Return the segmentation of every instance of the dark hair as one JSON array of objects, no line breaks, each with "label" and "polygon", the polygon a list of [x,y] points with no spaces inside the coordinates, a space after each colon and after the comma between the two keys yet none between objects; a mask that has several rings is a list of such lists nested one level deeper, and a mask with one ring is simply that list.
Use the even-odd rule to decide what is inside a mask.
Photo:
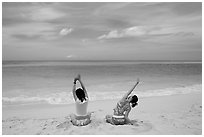
[{"label": "dark hair", "polygon": [[136,106],[138,101],[138,97],[135,95],[133,95],[130,102],[132,105],[132,107],[135,107]]},{"label": "dark hair", "polygon": [[84,102],[82,101],[86,100],[84,91],[80,88],[79,87],[76,91],[76,95],[81,102]]}]

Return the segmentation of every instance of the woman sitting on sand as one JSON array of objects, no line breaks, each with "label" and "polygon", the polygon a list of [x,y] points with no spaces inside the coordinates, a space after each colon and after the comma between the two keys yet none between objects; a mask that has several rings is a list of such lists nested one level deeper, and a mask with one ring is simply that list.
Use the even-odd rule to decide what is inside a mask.
[{"label": "woman sitting on sand", "polygon": [[[139,79],[138,79],[136,84],[132,87],[132,89],[125,94],[121,100],[117,103],[116,108],[113,109],[114,111],[113,115],[107,115],[106,118],[106,122],[110,123],[114,125],[120,125],[129,124],[133,124],[128,117],[130,110],[131,112],[131,107],[132,105],[132,108],[136,106],[137,105],[138,97],[136,95],[130,96],[129,96],[134,89],[139,83]],[[131,106],[129,105],[131,104]]]},{"label": "woman sitting on sand", "polygon": [[[79,74],[74,80],[73,90],[72,93],[73,91],[73,96],[75,100],[76,110],[76,114],[71,114],[71,123],[72,121],[73,125],[80,126],[84,126],[90,123],[91,122],[90,117],[91,117],[91,113],[87,113],[88,101],[88,95],[84,85],[83,84],[81,80],[81,78]],[[76,91],[76,83],[78,80],[80,84],[82,88],[83,89],[79,88]]]}]

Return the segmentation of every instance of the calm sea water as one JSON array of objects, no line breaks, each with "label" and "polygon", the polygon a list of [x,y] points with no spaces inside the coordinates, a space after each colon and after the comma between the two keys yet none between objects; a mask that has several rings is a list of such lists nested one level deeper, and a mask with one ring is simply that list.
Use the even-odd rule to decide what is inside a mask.
[{"label": "calm sea water", "polygon": [[74,78],[77,74],[81,74],[81,78],[87,89],[91,101],[97,100],[121,98],[121,96],[133,86],[138,78],[140,78],[140,83],[134,92],[140,97],[159,96],[177,94],[183,94],[191,92],[201,92],[202,74],[202,64],[198,62],[145,62],[123,61],[46,61],[3,61],[2,66],[2,85],[3,105],[24,104],[42,103],[59,104],[73,103],[73,99],[71,94]]}]

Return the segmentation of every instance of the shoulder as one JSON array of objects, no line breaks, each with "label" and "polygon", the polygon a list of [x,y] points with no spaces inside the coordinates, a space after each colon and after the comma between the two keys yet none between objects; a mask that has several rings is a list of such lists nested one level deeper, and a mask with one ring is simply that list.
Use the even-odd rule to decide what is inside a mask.
[{"label": "shoulder", "polygon": [[131,107],[129,103],[127,103],[126,106],[126,110],[131,110]]},{"label": "shoulder", "polygon": [[122,100],[118,101],[119,104],[124,105],[128,103],[129,104],[127,100],[128,99],[120,99]]},{"label": "shoulder", "polygon": [[84,102],[88,102],[89,100],[89,98],[87,97],[85,97],[86,101],[85,99]]},{"label": "shoulder", "polygon": [[123,104],[123,109],[126,110],[130,110],[131,108],[130,103],[126,102]]},{"label": "shoulder", "polygon": [[81,100],[80,101],[77,97],[76,102],[77,103],[81,104],[88,103],[89,99],[88,100],[87,96],[85,101],[84,99],[82,103]]},{"label": "shoulder", "polygon": [[122,105],[126,103],[126,100],[124,99],[122,99],[118,101],[119,102],[117,103]]}]

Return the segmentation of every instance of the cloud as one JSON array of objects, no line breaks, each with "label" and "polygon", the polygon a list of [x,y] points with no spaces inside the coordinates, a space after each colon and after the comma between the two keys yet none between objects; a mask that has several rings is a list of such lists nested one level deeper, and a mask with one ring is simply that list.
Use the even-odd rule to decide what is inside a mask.
[{"label": "cloud", "polygon": [[66,58],[73,58],[75,56],[73,55],[67,55]]},{"label": "cloud", "polygon": [[[47,49],[48,54],[53,58],[57,57],[67,59],[79,58],[81,57],[70,55],[77,50],[79,54],[83,54],[90,58],[99,59],[98,54],[108,59],[110,57],[110,59],[117,58],[116,55],[112,54],[116,46],[119,49],[124,49],[120,52],[126,51],[125,56],[130,57],[129,52],[137,51],[144,55],[148,49],[156,51],[168,51],[170,48],[176,50],[186,50],[195,49],[195,45],[201,49],[202,45],[202,3],[135,3],[114,3],[110,2],[106,3],[37,3],[21,3],[3,3],[2,8],[2,45],[8,49],[4,51],[4,55],[9,56],[9,52],[14,54],[10,58],[17,59],[25,54],[24,58],[30,58],[28,53],[32,53],[35,58],[38,58],[38,52],[43,56],[43,49]],[[19,47],[23,47],[21,53],[23,54],[18,54],[16,49]],[[106,51],[110,51],[110,56],[104,56],[102,53],[106,53]],[[50,54],[55,52],[59,52],[58,55]],[[190,45],[183,48],[182,45]],[[119,59],[123,56],[118,54]],[[165,54],[161,52],[161,55],[165,56]],[[91,52],[95,53],[90,55]],[[31,50],[36,49],[36,51]]]},{"label": "cloud", "polygon": [[133,26],[135,27],[128,28],[123,31],[124,36],[140,36],[144,35],[148,33],[148,29],[151,29],[146,27],[140,26]]},{"label": "cloud", "polygon": [[19,34],[15,34],[11,36],[21,40],[31,40],[38,39],[42,36],[40,35],[29,35]]},{"label": "cloud", "polygon": [[98,39],[105,39],[114,38],[118,38],[122,37],[122,33],[120,33],[116,30],[112,30],[114,31],[110,31],[107,35],[105,34],[101,36],[98,37]]},{"label": "cloud", "polygon": [[27,17],[29,17],[33,20],[38,21],[43,21],[52,20],[65,16],[65,14],[61,12],[55,10],[51,8],[46,8],[42,7],[44,8],[37,8],[31,12],[29,16]]},{"label": "cloud", "polygon": [[100,6],[102,7],[97,8],[94,12],[93,14],[97,16],[99,15],[108,14],[111,12],[116,11],[114,10],[118,10],[127,6],[131,4],[131,3],[126,2],[122,2],[116,3],[118,2],[114,3],[116,2],[110,3],[112,2],[108,3],[105,3]]},{"label": "cloud", "polygon": [[127,28],[120,31],[119,30],[115,30],[111,31],[107,34],[105,34],[101,36],[98,37],[99,40],[102,39],[118,38],[127,37],[134,37],[146,35],[148,32],[148,28],[143,26],[135,26],[133,27]]},{"label": "cloud", "polygon": [[59,34],[63,36],[70,34],[74,29],[72,28],[63,28],[60,32]]},{"label": "cloud", "polygon": [[[14,26],[4,27],[3,30],[3,36],[5,36],[9,38],[9,39],[10,40],[5,42],[10,43],[14,40],[17,39],[23,41],[21,42],[34,39],[33,40],[50,40],[57,39],[59,36],[57,31],[58,31],[57,27],[55,25],[47,23],[41,23],[33,22],[35,23],[31,23],[19,24]],[[38,41],[35,41],[36,42]]]},{"label": "cloud", "polygon": [[127,28],[120,30],[113,30],[108,33],[109,34],[104,34],[102,35],[97,38],[98,40],[107,39],[121,38],[134,37],[138,37],[140,38],[146,36],[152,37],[155,36],[159,37],[164,36],[184,36],[182,37],[190,36],[194,36],[194,33],[192,32],[186,31],[182,31],[177,28],[177,30],[175,26],[135,26]]}]

